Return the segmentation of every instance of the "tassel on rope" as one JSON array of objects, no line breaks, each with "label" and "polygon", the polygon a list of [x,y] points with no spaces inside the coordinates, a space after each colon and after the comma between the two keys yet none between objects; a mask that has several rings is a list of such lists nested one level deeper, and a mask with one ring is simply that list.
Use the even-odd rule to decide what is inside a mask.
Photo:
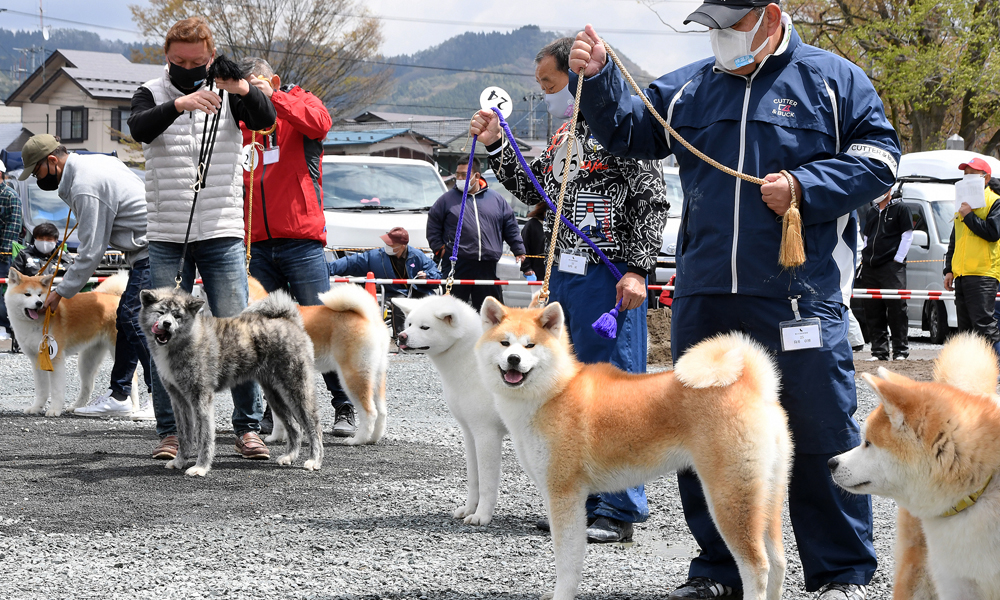
[{"label": "tassel on rope", "polygon": [[620,299],[614,308],[607,313],[602,314],[592,326],[593,330],[601,337],[607,339],[615,339],[617,335],[617,317],[621,308],[622,301]]},{"label": "tassel on rope", "polygon": [[782,234],[779,258],[779,263],[785,268],[794,268],[802,265],[806,261],[800,209],[799,211],[800,201],[794,178],[788,171],[783,170],[779,172],[785,177],[789,185],[791,196],[791,203],[789,208],[783,216],[782,221]]}]

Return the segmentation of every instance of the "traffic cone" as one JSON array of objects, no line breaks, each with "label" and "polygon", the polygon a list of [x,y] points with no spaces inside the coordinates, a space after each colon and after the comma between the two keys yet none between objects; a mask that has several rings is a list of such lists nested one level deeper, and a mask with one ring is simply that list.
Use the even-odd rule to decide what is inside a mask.
[{"label": "traffic cone", "polygon": [[[376,286],[373,281],[367,281],[364,287],[367,292],[372,295],[372,297],[377,299],[377,295]],[[373,272],[369,271],[366,276],[366,279],[370,280],[374,280],[375,277]]]}]

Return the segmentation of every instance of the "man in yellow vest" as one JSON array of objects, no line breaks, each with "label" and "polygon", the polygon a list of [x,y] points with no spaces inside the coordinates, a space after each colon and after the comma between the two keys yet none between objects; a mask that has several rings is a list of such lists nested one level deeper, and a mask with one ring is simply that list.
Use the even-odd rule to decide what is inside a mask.
[{"label": "man in yellow vest", "polygon": [[958,166],[964,170],[966,180],[975,180],[977,189],[981,186],[984,191],[985,204],[973,209],[969,202],[963,201],[955,215],[954,227],[945,260],[944,285],[948,291],[954,290],[959,331],[975,331],[989,340],[1000,355],[1000,334],[994,314],[994,310],[1000,277],[1000,197],[989,185],[992,174],[990,165],[980,157]]}]

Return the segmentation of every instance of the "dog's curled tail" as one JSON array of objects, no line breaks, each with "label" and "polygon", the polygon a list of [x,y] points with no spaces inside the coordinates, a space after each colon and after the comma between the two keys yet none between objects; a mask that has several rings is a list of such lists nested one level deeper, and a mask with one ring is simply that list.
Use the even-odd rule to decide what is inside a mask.
[{"label": "dog's curled tail", "polygon": [[352,311],[364,317],[371,322],[382,322],[381,312],[377,303],[371,295],[360,286],[349,283],[332,285],[329,291],[320,294],[319,298],[322,304],[331,310],[339,312]]},{"label": "dog's curled tail", "polygon": [[265,317],[279,319],[286,319],[295,323],[301,327],[303,324],[302,318],[296,304],[288,293],[282,290],[276,290],[262,300],[250,304],[244,312],[260,314]]},{"label": "dog's curled tail", "polygon": [[776,366],[766,350],[748,337],[740,333],[733,332],[718,335],[702,341],[688,350],[676,363],[674,371],[675,376],[684,386],[692,388],[725,387],[734,383],[745,373],[757,379],[757,387],[768,397],[777,398],[780,382]]},{"label": "dog's curled tail", "polygon": [[934,364],[934,380],[970,393],[991,395],[995,393],[998,374],[997,356],[992,346],[982,337],[970,332],[954,335],[944,346]]},{"label": "dog's curled tail", "polygon": [[128,280],[128,271],[122,270],[108,277],[102,282],[94,288],[95,292],[118,296],[122,296],[127,286]]}]

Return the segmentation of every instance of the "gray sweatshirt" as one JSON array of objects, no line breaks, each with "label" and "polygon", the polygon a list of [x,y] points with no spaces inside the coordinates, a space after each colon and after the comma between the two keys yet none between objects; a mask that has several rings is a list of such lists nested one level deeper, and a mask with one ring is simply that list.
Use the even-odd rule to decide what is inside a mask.
[{"label": "gray sweatshirt", "polygon": [[146,233],[147,218],[144,181],[117,158],[105,155],[80,155],[71,153],[67,158],[58,190],[59,196],[70,208],[76,216],[79,245],[77,258],[55,290],[61,297],[70,298],[79,292],[94,273],[109,245],[123,253],[130,266],[148,256]]}]

